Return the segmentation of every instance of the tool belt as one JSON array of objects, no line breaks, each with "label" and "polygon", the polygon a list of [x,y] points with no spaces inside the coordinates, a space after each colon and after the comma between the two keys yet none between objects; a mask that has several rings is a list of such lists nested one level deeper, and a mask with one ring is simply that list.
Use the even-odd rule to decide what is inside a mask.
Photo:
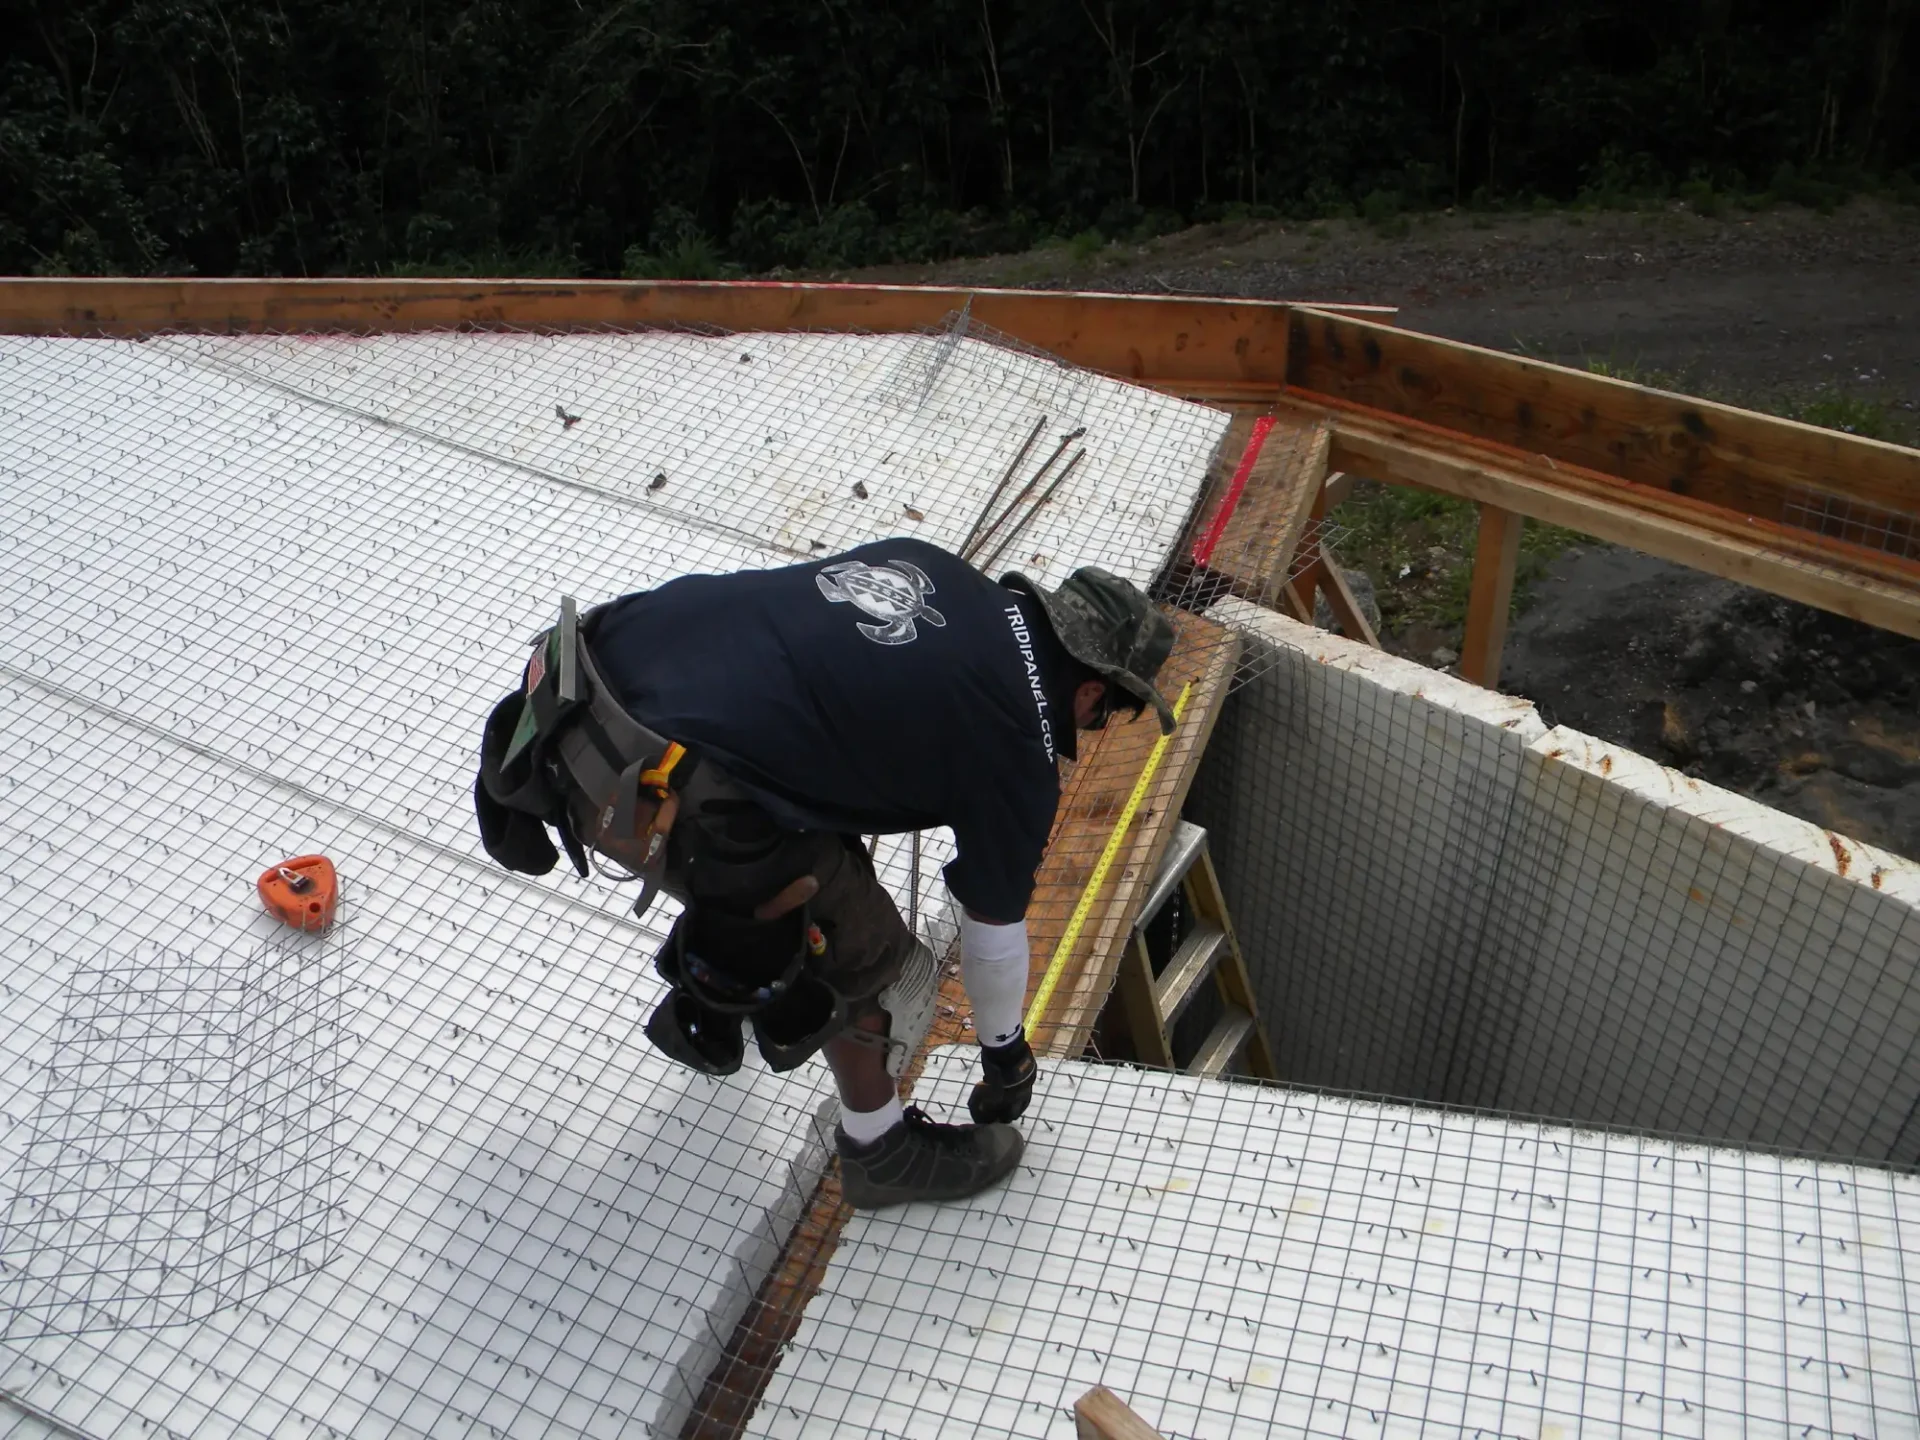
[{"label": "tool belt", "polygon": [[[742,1019],[753,1018],[757,1043],[772,1069],[793,1069],[847,1024],[848,1001],[822,978],[831,943],[803,905],[778,917],[759,919],[753,909],[796,878],[794,836],[777,828],[721,769],[633,718],[604,682],[588,645],[600,608],[581,616],[566,596],[558,624],[535,638],[521,688],[499,700],[486,723],[473,797],[483,845],[495,862],[520,873],[547,874],[559,859],[546,828],[552,827],[582,878],[592,873],[585,852],[592,846],[625,858],[643,887],[633,911],[644,916],[670,867],[685,883],[685,908],[654,964],[671,991],[647,1024],[649,1039],[673,1058],[709,1074],[731,1074],[743,1060]],[[593,832],[582,837],[579,824],[590,813]]]}]

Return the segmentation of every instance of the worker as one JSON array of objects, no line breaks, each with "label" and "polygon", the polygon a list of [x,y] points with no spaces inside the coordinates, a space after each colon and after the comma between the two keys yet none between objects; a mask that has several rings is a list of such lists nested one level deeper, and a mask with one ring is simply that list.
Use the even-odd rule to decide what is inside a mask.
[{"label": "worker", "polygon": [[[1016,573],[995,582],[952,554],[922,541],[895,538],[789,568],[683,577],[576,614],[564,601],[560,623],[537,638],[518,687],[488,717],[474,797],[483,841],[492,858],[514,870],[545,874],[558,860],[550,825],[583,877],[592,851],[602,872],[640,884],[639,913],[661,889],[684,907],[654,963],[669,989],[645,1031],[664,1053],[707,1074],[731,1074],[744,1060],[744,1022],[769,1068],[787,1070],[824,1051],[842,1102],[835,1138],[845,1198],[857,1208],[966,1197],[996,1183],[1016,1165],[1037,1066],[1021,1020],[1030,963],[1025,917],[1060,795],[1058,759],[1075,759],[1077,731],[1101,729],[1115,711],[1153,709],[1167,733],[1174,716],[1152,682],[1173,646],[1172,624],[1136,586],[1095,567],[1082,568],[1051,592]],[[900,1101],[898,1078],[931,1022],[938,967],[878,882],[865,837],[950,827],[958,851],[943,873],[959,914],[961,970],[979,1046],[981,1078],[968,1099],[973,1124],[941,1124]]]}]

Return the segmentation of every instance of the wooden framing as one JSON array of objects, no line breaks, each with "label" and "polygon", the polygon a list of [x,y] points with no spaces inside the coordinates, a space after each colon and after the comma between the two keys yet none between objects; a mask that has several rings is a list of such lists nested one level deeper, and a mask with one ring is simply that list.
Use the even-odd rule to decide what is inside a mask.
[{"label": "wooden framing", "polygon": [[1287,362],[1290,386],[1385,411],[1548,459],[1773,521],[1787,520],[1790,496],[1810,489],[1907,515],[1920,514],[1920,452],[1535,360],[1458,343],[1358,318],[1295,307]]},{"label": "wooden framing", "polygon": [[1161,1435],[1106,1387],[1101,1385],[1090,1388],[1075,1404],[1076,1440],[1162,1440]]},{"label": "wooden framing", "polygon": [[1334,420],[1331,465],[1390,483],[1417,484],[1562,526],[1901,633],[1920,637],[1920,563],[1602,474],[1356,406],[1329,403],[1324,397],[1290,393],[1290,401]]},{"label": "wooden framing", "polygon": [[1461,676],[1488,688],[1498,689],[1501,658],[1510,614],[1524,516],[1484,503],[1479,508],[1479,529],[1460,664]]},{"label": "wooden framing", "polygon": [[[167,331],[395,332],[457,328],[709,327],[741,331],[919,331],[938,326],[962,306],[969,307],[972,321],[1091,369],[1189,393],[1271,395],[1286,377],[1289,310],[1271,301],[992,289],[785,282],[422,280],[80,279],[0,279],[0,333],[128,336]],[[1388,319],[1390,307],[1350,307],[1352,313]]]}]

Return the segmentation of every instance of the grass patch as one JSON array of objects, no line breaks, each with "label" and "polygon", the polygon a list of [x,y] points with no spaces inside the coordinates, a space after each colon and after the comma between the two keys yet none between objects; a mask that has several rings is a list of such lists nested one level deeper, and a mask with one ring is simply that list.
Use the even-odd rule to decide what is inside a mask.
[{"label": "grass patch", "polygon": [[[1385,632],[1396,635],[1417,629],[1439,633],[1456,644],[1465,622],[1479,522],[1477,506],[1469,500],[1408,488],[1363,481],[1336,513],[1335,522],[1346,532],[1337,545],[1342,562],[1365,570],[1374,583]],[[1523,525],[1511,613],[1519,614],[1552,560],[1572,546],[1594,542],[1576,531],[1529,520]]]},{"label": "grass patch", "polygon": [[1622,358],[1610,354],[1606,356],[1589,356],[1584,358],[1584,368],[1590,373],[1657,389],[1673,391],[1682,388],[1682,377],[1672,372],[1645,365],[1633,357]]},{"label": "grass patch", "polygon": [[1892,441],[1900,438],[1906,428],[1898,424],[1892,408],[1882,401],[1836,392],[1824,392],[1784,408],[1779,412],[1791,419],[1877,440]]}]

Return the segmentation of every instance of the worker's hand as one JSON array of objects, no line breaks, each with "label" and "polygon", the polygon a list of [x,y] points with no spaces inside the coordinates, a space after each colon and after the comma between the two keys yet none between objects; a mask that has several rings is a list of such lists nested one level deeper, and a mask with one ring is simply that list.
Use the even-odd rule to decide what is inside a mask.
[{"label": "worker's hand", "polygon": [[969,1099],[969,1111],[976,1124],[1009,1123],[1022,1115],[1028,1107],[1037,1073],[1037,1063],[1023,1032],[1017,1039],[1003,1046],[981,1046],[983,1079],[974,1087]]}]

